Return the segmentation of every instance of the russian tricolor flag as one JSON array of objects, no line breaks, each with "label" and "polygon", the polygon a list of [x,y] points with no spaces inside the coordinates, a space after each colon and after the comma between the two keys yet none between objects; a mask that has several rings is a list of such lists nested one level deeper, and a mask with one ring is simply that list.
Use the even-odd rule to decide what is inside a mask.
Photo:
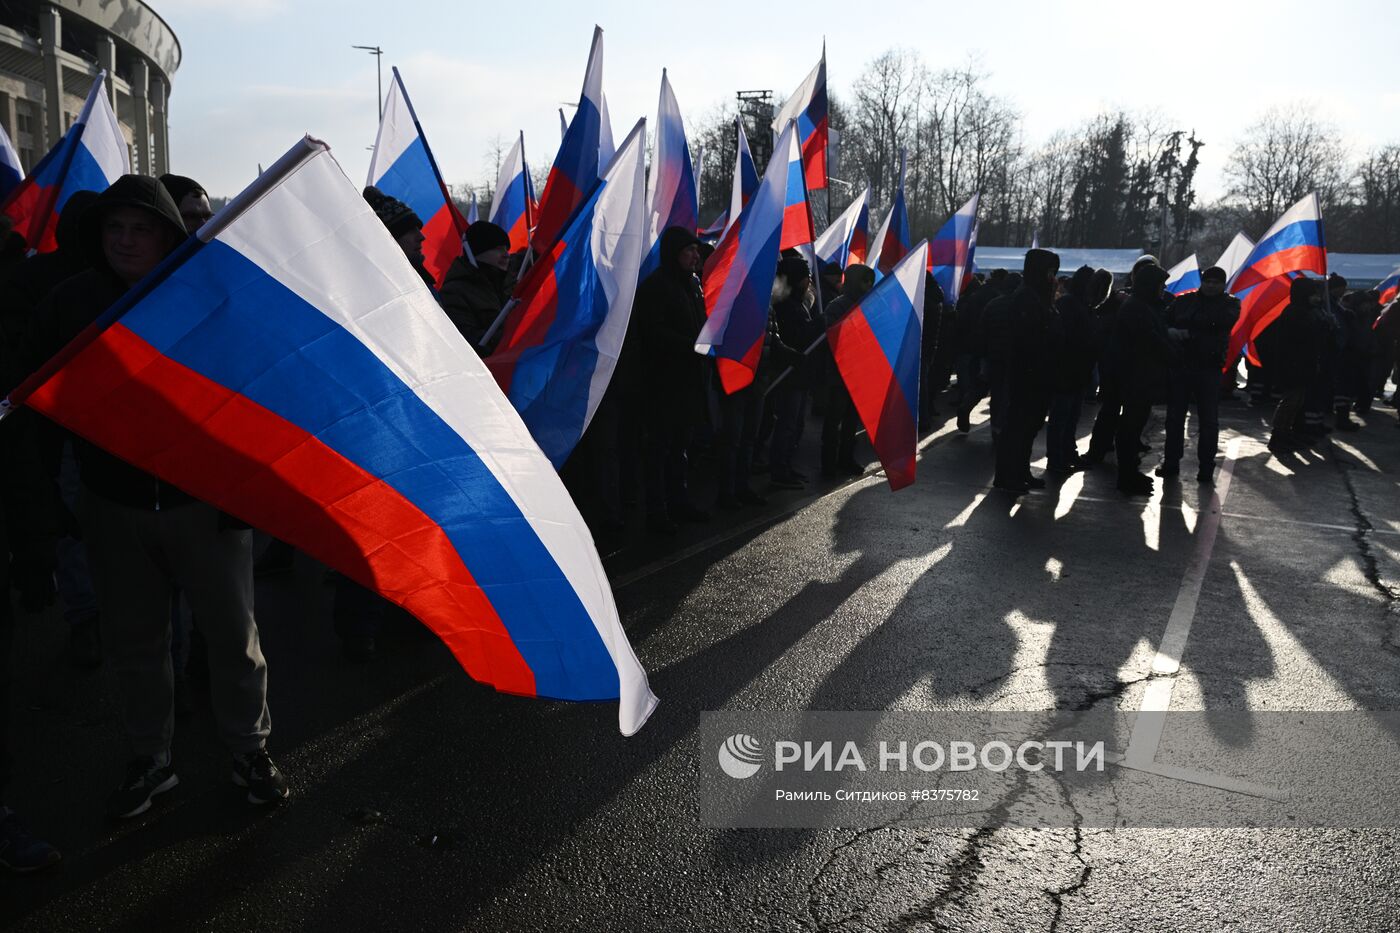
[{"label": "russian tricolor flag", "polygon": [[702,279],[707,319],[696,342],[696,352],[715,357],[721,384],[728,395],[750,386],[758,369],[767,327],[772,287],[777,273],[791,161],[788,156],[796,138],[796,123],[789,122],[778,142],[758,189],[725,233],[704,268]]},{"label": "russian tricolor flag", "polygon": [[658,703],[623,630],[591,536],[558,477],[477,355],[440,311],[429,290],[323,144],[307,139],[298,144],[13,396],[132,464],[292,544],[407,609],[437,634],[472,677],[510,694],[573,700],[620,700],[619,725],[625,735],[638,730]]},{"label": "russian tricolor flag", "polygon": [[1312,192],[1288,209],[1259,240],[1228,286],[1230,292],[1238,294],[1266,280],[1291,272],[1311,271],[1323,276],[1327,274],[1326,248],[1318,193]]},{"label": "russian tricolor flag", "polygon": [[1291,282],[1302,273],[1286,273],[1250,287],[1240,294],[1241,307],[1239,316],[1231,332],[1227,349],[1225,372],[1235,367],[1241,352],[1247,353],[1250,362],[1256,366],[1261,364],[1254,351],[1255,340],[1282,312],[1287,306],[1291,296]]},{"label": "russian tricolor flag", "polygon": [[759,178],[741,118],[735,117],[736,143],[736,159],[732,178],[730,206],[705,230],[700,231],[699,236],[705,239],[719,239],[731,224],[731,220],[738,217],[759,186]]},{"label": "russian tricolor flag", "polygon": [[649,226],[648,234],[649,248],[640,274],[643,279],[657,269],[660,262],[659,238],[665,229],[676,225],[692,232],[699,228],[698,193],[694,171],[680,110],[665,69],[663,69],[659,101],[655,148],[651,168]]},{"label": "russian tricolor flag", "polygon": [[789,162],[785,195],[783,228],[779,250],[784,250],[810,244],[815,240],[814,223],[804,176],[802,161],[803,157],[794,132],[788,145]]},{"label": "russian tricolor flag", "polygon": [[1235,275],[1253,250],[1255,243],[1242,230],[1234,236],[1215,264],[1225,272],[1227,282]]},{"label": "russian tricolor flag", "polygon": [[0,126],[0,203],[23,181],[24,173],[19,156],[3,126]]},{"label": "russian tricolor flag", "polygon": [[893,491],[915,482],[920,359],[928,244],[923,241],[893,268],[850,312],[828,328],[827,336],[836,363]]},{"label": "russian tricolor flag", "polygon": [[1380,296],[1380,303],[1384,305],[1395,299],[1400,292],[1400,268],[1395,271],[1377,285],[1377,290]]},{"label": "russian tricolor flag", "polygon": [[1178,296],[1197,291],[1201,285],[1201,273],[1198,263],[1197,255],[1193,253],[1170,269],[1167,274],[1168,279],[1164,289],[1171,295]]},{"label": "russian tricolor flag", "polygon": [[905,182],[905,157],[902,151],[899,182],[891,207],[875,239],[874,253],[871,258],[871,264],[881,276],[887,274],[909,253],[911,240],[904,190]]},{"label": "russian tricolor flag", "polygon": [[610,381],[626,334],[646,241],[645,162],[645,119],[629,134],[603,179],[550,252],[536,261],[517,291],[519,300],[505,318],[502,340],[485,363],[554,467],[561,467],[583,435]]},{"label": "russian tricolor flag", "polygon": [[424,265],[437,287],[441,287],[452,262],[463,253],[462,241],[467,223],[453,202],[429,147],[399,72],[395,66],[370,163],[367,184],[405,203],[422,222]]},{"label": "russian tricolor flag", "polygon": [[102,191],[129,170],[128,149],[106,94],[106,71],[96,78],[77,119],[56,145],[36,165],[32,173],[13,189],[0,207],[0,213],[10,217],[15,231],[23,236],[30,249],[40,253],[49,252],[57,247],[55,235],[59,215],[73,193],[81,190]]},{"label": "russian tricolor flag", "polygon": [[[606,107],[602,90],[603,48],[603,30],[596,25],[576,113],[564,132],[562,142],[549,173],[540,203],[533,243],[540,252],[548,252],[561,235],[580,205],[588,198],[600,177],[600,163]],[[611,131],[609,126],[607,133],[607,148],[611,150]]]},{"label": "russian tricolor flag", "polygon": [[870,188],[868,185],[857,199],[852,202],[827,228],[817,240],[814,248],[817,258],[823,263],[836,263],[843,269],[852,264],[864,263],[868,250],[869,202]]},{"label": "russian tricolor flag", "polygon": [[823,47],[822,58],[775,115],[773,125],[778,128],[785,128],[789,120],[798,124],[798,143],[806,186],[810,190],[824,189],[827,185],[828,106],[825,52]]},{"label": "russian tricolor flag", "polygon": [[929,244],[928,255],[929,270],[943,290],[946,300],[951,303],[957,302],[973,258],[980,193],[974,195],[946,221]]},{"label": "russian tricolor flag", "polygon": [[529,247],[537,206],[524,149],[523,132],[520,132],[516,142],[502,164],[497,177],[495,190],[489,216],[490,221],[505,230],[510,238],[509,252],[516,252]]}]

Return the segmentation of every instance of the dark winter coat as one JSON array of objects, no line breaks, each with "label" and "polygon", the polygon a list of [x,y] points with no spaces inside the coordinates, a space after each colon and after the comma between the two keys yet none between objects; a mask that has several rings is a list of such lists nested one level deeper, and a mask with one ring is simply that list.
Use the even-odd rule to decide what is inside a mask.
[{"label": "dark winter coat", "polygon": [[679,266],[679,253],[696,238],[680,228],[670,228],[663,232],[660,242],[660,262],[658,268],[639,285],[633,305],[628,341],[635,344],[639,383],[644,410],[652,416],[682,418],[691,426],[703,424],[708,412],[707,394],[712,366],[707,358],[695,352],[695,345],[706,319],[704,300],[699,279]]},{"label": "dark winter coat", "polygon": [[1162,404],[1168,399],[1168,369],[1177,363],[1179,356],[1166,331],[1163,285],[1152,276],[1139,273],[1140,282],[1136,282],[1132,291],[1123,303],[1117,315],[1115,337],[1119,390],[1125,404]]},{"label": "dark winter coat", "polygon": [[1321,348],[1318,339],[1315,310],[1309,302],[1317,287],[1307,279],[1299,278],[1291,284],[1289,303],[1274,321],[1256,338],[1255,345],[1272,384],[1285,391],[1305,388],[1316,375]]},{"label": "dark winter coat", "polygon": [[500,337],[500,330],[493,334],[489,346],[482,346],[482,339],[499,315],[508,297],[505,287],[506,273],[490,265],[476,266],[463,255],[458,257],[449,268],[438,296],[439,303],[459,332],[481,355],[486,356]]},{"label": "dark winter coat", "polygon": [[1096,360],[1096,351],[1092,326],[1092,313],[1088,303],[1094,271],[1086,265],[1075,272],[1066,291],[1056,302],[1063,335],[1063,349],[1058,358],[1054,378],[1054,387],[1057,392],[1081,391],[1089,385]]},{"label": "dark winter coat", "polygon": [[1053,303],[1054,283],[1048,276],[1058,270],[1058,257],[1046,250],[1033,249],[1027,253],[1023,283],[1011,294],[1005,307],[993,304],[998,316],[1005,315],[1009,328],[1005,336],[1011,344],[1002,355],[1008,364],[1007,374],[1013,395],[1048,400],[1054,389],[1056,369],[1063,350],[1063,327]]},{"label": "dark winter coat", "polygon": [[[106,264],[101,245],[101,219],[109,208],[133,206],[149,210],[178,234],[177,243],[186,238],[184,223],[171,197],[155,178],[127,174],[105,190],[81,216],[78,240],[92,267],[65,281],[46,296],[35,316],[34,353],[30,356],[33,368],[52,357],[127,291],[127,287]],[[81,478],[87,488],[109,500],[144,510],[189,503],[191,497],[157,478],[80,439],[76,445]]]},{"label": "dark winter coat", "polygon": [[1240,315],[1240,301],[1227,293],[1208,297],[1198,291],[1177,298],[1168,308],[1169,327],[1187,331],[1189,336],[1179,344],[1181,367],[1193,371],[1220,370],[1225,366],[1230,334]]}]

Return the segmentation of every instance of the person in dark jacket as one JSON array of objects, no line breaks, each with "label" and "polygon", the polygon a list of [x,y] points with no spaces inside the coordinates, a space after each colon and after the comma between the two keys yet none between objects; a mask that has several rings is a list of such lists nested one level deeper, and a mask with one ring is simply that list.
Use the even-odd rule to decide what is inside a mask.
[{"label": "person in dark jacket", "polygon": [[[861,421],[827,344],[818,349],[826,363],[824,374],[825,405],[821,438],[822,475],[827,478],[863,475],[864,467],[854,457],[855,444]],[[862,264],[853,264],[846,269],[842,293],[825,308],[825,324],[829,328],[848,314],[875,284],[874,270]]]},{"label": "person in dark jacket", "polygon": [[[36,871],[59,862],[61,855],[53,846],[34,836],[15,812],[4,804],[4,792],[12,773],[9,734],[14,620],[11,595],[12,574],[51,581],[53,576],[57,510],[39,458],[39,448],[33,433],[39,421],[23,408],[0,421],[0,547],[0,867],[19,873]],[[0,338],[0,395],[9,392],[22,378],[28,363],[18,342]]]},{"label": "person in dark jacket", "polygon": [[[12,347],[18,358],[27,360],[38,308],[45,296],[59,284],[89,267],[87,255],[78,245],[78,223],[83,211],[99,196],[95,191],[75,191],[65,205],[55,229],[57,248],[52,252],[35,255],[9,270],[0,289],[0,338]],[[101,652],[97,604],[85,547],[74,522],[70,521],[58,545],[56,581],[70,635],[69,659],[77,668],[90,670],[101,664]],[[48,477],[56,481],[69,514],[77,514],[80,491],[72,444],[66,433],[50,422],[40,420],[28,435],[38,444],[40,460]]]},{"label": "person in dark jacket", "polygon": [[499,340],[499,327],[488,342],[485,337],[505,305],[511,285],[507,270],[510,263],[508,234],[499,226],[488,221],[478,221],[468,228],[465,240],[475,259],[475,264],[465,254],[454,260],[445,277],[439,298],[442,307],[462,335],[482,357],[487,356]]},{"label": "person in dark jacket", "polygon": [[[769,458],[771,483],[775,488],[802,489],[807,481],[807,476],[794,468],[793,460],[803,432],[809,395],[821,358],[808,354],[792,362],[791,371],[772,387],[768,399],[773,419]],[[778,273],[782,293],[772,304],[772,316],[782,343],[802,354],[825,330],[816,303],[807,260],[795,251],[789,251],[780,262]],[[782,372],[785,366],[775,372],[775,377]]]},{"label": "person in dark jacket", "polygon": [[1059,256],[1050,250],[1033,249],[1027,252],[1023,268],[1023,283],[998,311],[1005,315],[1008,327],[1000,339],[1006,343],[1000,352],[1006,366],[1007,405],[1005,426],[996,444],[997,457],[994,487],[1018,494],[1045,486],[1045,479],[1032,476],[1030,469],[1031,454],[1035,436],[1044,424],[1048,411],[1057,362],[1062,351],[1063,335],[1060,319],[1054,306]]},{"label": "person in dark jacket", "polygon": [[209,220],[214,216],[207,192],[198,182],[185,176],[166,174],[159,177],[160,181],[175,203],[180,214],[187,233],[192,235]]},{"label": "person in dark jacket", "polygon": [[1126,289],[1111,293],[1107,299],[1095,308],[1095,339],[1098,350],[1099,399],[1100,407],[1095,419],[1088,451],[1082,459],[1089,465],[1101,463],[1107,454],[1115,450],[1119,424],[1123,407],[1120,378],[1124,369],[1118,344],[1117,333],[1120,311],[1133,287],[1135,276],[1139,268],[1157,264],[1154,256],[1146,254],[1137,259],[1128,277]]},{"label": "person in dark jacket", "polygon": [[1160,477],[1177,476],[1184,449],[1185,422],[1188,405],[1195,407],[1199,424],[1197,481],[1204,484],[1212,483],[1218,449],[1220,374],[1225,364],[1230,334],[1240,314],[1240,300],[1225,292],[1226,276],[1221,267],[1211,267],[1203,271],[1199,290],[1176,298],[1168,308],[1169,335],[1176,341],[1179,352],[1177,363],[1171,370],[1166,422],[1166,436],[1163,461],[1157,472]]},{"label": "person in dark jacket", "polygon": [[1092,307],[1102,298],[1091,293],[1095,279],[1094,270],[1087,265],[1076,270],[1056,303],[1063,332],[1064,349],[1055,368],[1050,411],[1046,429],[1047,469],[1050,473],[1066,474],[1083,469],[1076,445],[1077,427],[1086,391],[1090,384],[1095,357],[1092,335]]},{"label": "person in dark jacket", "polygon": [[[179,784],[170,759],[174,720],[169,607],[175,585],[185,592],[205,638],[213,709],[221,737],[233,756],[233,782],[247,789],[249,802],[268,803],[287,797],[287,782],[266,752],[271,720],[267,708],[267,672],[253,612],[251,530],[230,528],[218,511],[90,444],[78,444],[78,462],[86,493],[84,530],[97,586],[105,655],[116,674],[124,700],[123,723],[132,756],[123,783],[108,801],[108,814],[115,818],[132,817],[150,808],[152,799]],[[168,192],[154,178],[126,174],[105,190],[82,215],[78,234],[93,267],[61,284],[45,299],[36,325],[44,339],[36,344],[37,360],[50,358],[188,237],[183,222]]]},{"label": "person in dark jacket", "polygon": [[1128,495],[1151,495],[1153,480],[1138,470],[1141,453],[1141,437],[1154,404],[1165,402],[1168,394],[1168,372],[1177,355],[1166,329],[1165,312],[1167,271],[1154,262],[1135,265],[1132,288],[1118,313],[1116,331],[1116,350],[1119,392],[1122,400],[1122,411],[1116,431],[1115,449],[1119,490]]},{"label": "person in dark jacket", "polygon": [[979,316],[976,342],[981,349],[983,360],[983,378],[989,397],[989,422],[994,445],[998,442],[1004,429],[1008,407],[1010,350],[1014,328],[1014,314],[1011,297],[1022,285],[1022,276],[1018,273],[1010,273],[1003,280],[1000,293],[987,303]]},{"label": "person in dark jacket", "polygon": [[945,292],[934,276],[930,273],[925,276],[925,289],[921,338],[919,421],[918,431],[927,431],[938,413],[935,403],[936,396],[946,388],[951,370],[951,357],[955,342],[954,311],[946,300]]},{"label": "person in dark jacket", "polygon": [[1332,405],[1334,430],[1346,432],[1360,431],[1360,425],[1350,417],[1351,409],[1365,393],[1364,374],[1367,365],[1364,350],[1365,336],[1359,321],[1353,294],[1347,291],[1347,279],[1336,273],[1331,273],[1327,280],[1330,307],[1337,322],[1338,331],[1332,363],[1334,372]]},{"label": "person in dark jacket", "polygon": [[1317,339],[1328,332],[1318,324],[1317,314],[1324,302],[1317,282],[1301,276],[1291,283],[1289,301],[1278,317],[1256,339],[1256,347],[1262,362],[1269,372],[1271,384],[1283,394],[1274,415],[1268,448],[1277,455],[1307,445],[1308,441],[1297,431],[1308,388],[1316,380],[1319,358],[1326,348]]},{"label": "person in dark jacket", "polygon": [[983,283],[964,292],[956,306],[958,402],[957,421],[958,430],[965,434],[971,430],[970,413],[987,393],[985,373],[986,363],[985,333],[981,317],[988,304],[1002,294],[1007,275],[1006,269],[994,269]]},{"label": "person in dark jacket", "polygon": [[406,203],[382,192],[374,186],[368,186],[363,191],[363,197],[388,230],[415,270],[432,291],[436,292],[435,283],[426,269],[422,246],[426,238],[422,232],[423,221]]},{"label": "person in dark jacket", "polygon": [[699,241],[693,232],[681,227],[669,227],[661,234],[659,267],[638,286],[630,326],[635,329],[641,398],[647,519],[649,529],[657,533],[675,534],[677,521],[697,522],[710,517],[690,500],[687,484],[687,453],[695,432],[708,418],[709,361],[693,349],[706,319],[703,295],[696,274],[699,270]]}]

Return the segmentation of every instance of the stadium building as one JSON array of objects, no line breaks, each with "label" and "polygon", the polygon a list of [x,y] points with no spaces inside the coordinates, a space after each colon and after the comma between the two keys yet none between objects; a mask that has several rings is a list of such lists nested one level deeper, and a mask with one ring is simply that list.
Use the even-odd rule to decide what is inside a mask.
[{"label": "stadium building", "polygon": [[149,175],[168,171],[169,153],[168,103],[171,77],[181,63],[181,48],[173,31],[152,8],[138,0],[0,0],[0,122],[14,143],[27,173],[76,119],[97,75],[104,69],[109,73],[107,92],[128,144],[132,170]]}]

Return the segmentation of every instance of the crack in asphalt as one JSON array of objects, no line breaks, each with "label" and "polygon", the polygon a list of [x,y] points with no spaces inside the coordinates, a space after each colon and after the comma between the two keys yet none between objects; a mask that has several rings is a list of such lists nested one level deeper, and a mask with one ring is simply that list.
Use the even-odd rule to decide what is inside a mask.
[{"label": "crack in asphalt", "polygon": [[1361,561],[1363,574],[1368,582],[1385,601],[1385,615],[1383,645],[1390,652],[1400,654],[1400,594],[1382,579],[1378,559],[1370,544],[1369,537],[1376,529],[1361,507],[1360,496],[1352,477],[1353,465],[1334,456],[1333,461],[1340,474],[1349,497],[1349,504],[1355,527],[1351,537],[1356,547]]},{"label": "crack in asphalt", "polygon": [[1058,931],[1063,917],[1064,898],[1077,893],[1087,886],[1093,868],[1083,856],[1083,838],[1082,819],[1074,805],[1071,797],[1066,793],[1066,798],[1072,811],[1077,815],[1074,827],[1074,846],[1070,855],[1080,863],[1081,869],[1078,877],[1072,884],[1054,889],[1046,888],[1042,891],[1050,898],[1055,910],[1049,929],[1051,933]]}]

